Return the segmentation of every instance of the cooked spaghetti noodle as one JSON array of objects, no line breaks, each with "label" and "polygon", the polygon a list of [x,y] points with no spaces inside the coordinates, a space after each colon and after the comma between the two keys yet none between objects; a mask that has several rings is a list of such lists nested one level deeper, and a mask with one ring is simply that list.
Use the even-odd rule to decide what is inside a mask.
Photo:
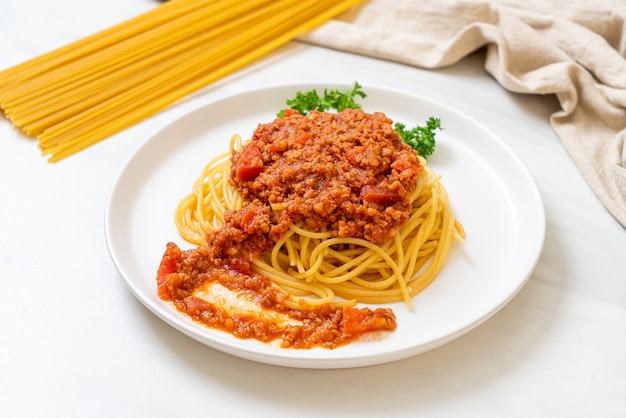
[{"label": "cooked spaghetti noodle", "polygon": [[[352,305],[357,302],[374,303],[386,303],[403,300],[410,306],[412,297],[428,286],[440,271],[449,252],[452,241],[464,241],[464,230],[452,213],[446,192],[437,175],[429,168],[424,159],[418,158],[423,169],[410,196],[411,207],[408,220],[399,227],[397,234],[379,245],[363,238],[337,237],[330,232],[309,230],[301,224],[290,224],[287,232],[271,248],[252,260],[253,269],[269,278],[294,297],[294,307],[303,302],[309,306],[337,302],[336,295],[344,300],[340,304]],[[236,135],[231,138],[230,151],[210,161],[204,168],[194,184],[191,193],[181,200],[175,211],[176,226],[185,241],[202,246],[207,245],[207,232],[224,227],[227,210],[239,211],[247,203],[229,179],[231,175],[231,156],[242,149],[242,138]],[[279,217],[282,207],[278,204],[271,209]]]}]

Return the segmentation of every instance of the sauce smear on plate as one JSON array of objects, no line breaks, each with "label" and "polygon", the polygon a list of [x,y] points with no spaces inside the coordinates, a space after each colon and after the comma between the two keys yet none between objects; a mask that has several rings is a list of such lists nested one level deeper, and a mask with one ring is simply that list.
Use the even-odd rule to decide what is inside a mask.
[{"label": "sauce smear on plate", "polygon": [[194,320],[208,327],[220,329],[243,339],[253,338],[265,342],[278,342],[282,348],[308,349],[313,347],[334,348],[350,343],[361,338],[364,334],[380,331],[393,331],[397,326],[393,310],[386,308],[371,309],[366,307],[340,307],[333,304],[324,304],[313,309],[304,307],[300,309],[288,308],[284,303],[290,296],[276,286],[267,278],[252,271],[248,259],[231,259],[231,264],[217,266],[212,262],[207,247],[183,250],[173,243],[168,243],[157,273],[158,294],[162,300],[171,301],[178,311],[186,314]]}]

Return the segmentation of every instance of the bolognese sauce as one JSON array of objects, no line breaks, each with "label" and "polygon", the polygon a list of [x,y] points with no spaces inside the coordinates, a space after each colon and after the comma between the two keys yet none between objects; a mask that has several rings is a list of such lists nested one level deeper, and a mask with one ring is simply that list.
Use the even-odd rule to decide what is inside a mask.
[{"label": "bolognese sauce", "polygon": [[[400,226],[407,221],[411,209],[410,194],[415,189],[418,176],[423,169],[414,150],[404,143],[387,116],[380,112],[370,114],[358,109],[346,109],[338,113],[331,113],[314,111],[304,116],[295,110],[287,109],[283,117],[266,124],[260,124],[249,141],[241,150],[233,152],[230,180],[248,203],[239,213],[227,213],[226,227],[210,233],[214,258],[227,257],[237,250],[233,242],[246,242],[240,246],[252,253],[262,252],[283,236],[291,224],[303,224],[307,229],[315,231],[329,230],[337,237],[363,238],[375,244],[381,244],[396,235]],[[259,235],[267,238],[264,246],[253,248],[247,237],[260,244]],[[279,219],[274,222],[272,215]]]},{"label": "bolognese sauce", "polygon": [[[287,231],[292,224],[301,224],[311,231],[331,231],[334,236],[362,238],[378,245],[396,236],[399,227],[407,221],[411,208],[410,196],[423,169],[414,150],[404,143],[392,126],[392,121],[383,113],[366,113],[359,109],[347,109],[339,113],[313,112],[306,115],[288,109],[283,117],[257,127],[250,141],[239,150],[234,151],[231,160],[230,182],[236,187],[246,203],[241,209],[225,211],[223,228],[207,232],[207,245],[185,251],[172,243],[168,244],[157,274],[159,296],[200,323],[227,331],[240,338],[253,338],[263,341],[279,340],[283,347],[307,348],[318,346],[332,348],[349,342],[370,331],[393,331],[397,327],[393,311],[385,308],[338,307],[331,303],[314,308],[289,309],[284,302],[290,296],[265,277],[251,270],[251,261],[272,247]],[[208,301],[205,296],[213,290],[215,285],[237,295],[259,309],[239,311]]]},{"label": "bolognese sauce", "polygon": [[[265,342],[279,341],[280,347],[306,349],[315,347],[333,348],[350,343],[365,334],[377,331],[393,331],[397,326],[393,312],[386,308],[337,307],[332,304],[324,304],[314,309],[305,308],[297,309],[286,307],[284,301],[290,296],[274,285],[269,279],[250,270],[247,263],[219,267],[212,264],[206,247],[182,251],[175,243],[168,243],[157,276],[158,294],[162,300],[171,301],[178,311],[185,313],[195,321],[209,327],[223,330],[243,339],[253,338]],[[230,303],[224,303],[224,298],[206,297],[219,285],[221,293],[228,292],[234,295],[227,299]],[[243,309],[234,307],[233,298],[237,298],[237,305],[245,305]]]}]

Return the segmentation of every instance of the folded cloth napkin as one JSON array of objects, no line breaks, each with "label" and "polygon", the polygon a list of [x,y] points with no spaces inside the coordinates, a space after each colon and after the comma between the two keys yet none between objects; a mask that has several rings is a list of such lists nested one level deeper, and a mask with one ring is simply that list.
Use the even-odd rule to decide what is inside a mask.
[{"label": "folded cloth napkin", "polygon": [[433,69],[452,65],[473,52],[486,47],[485,69],[505,88],[516,93],[543,94],[556,94],[562,109],[551,116],[551,124],[580,171],[605,207],[626,228],[626,2],[618,0],[370,0],[307,34],[301,36],[299,40],[327,47]]}]

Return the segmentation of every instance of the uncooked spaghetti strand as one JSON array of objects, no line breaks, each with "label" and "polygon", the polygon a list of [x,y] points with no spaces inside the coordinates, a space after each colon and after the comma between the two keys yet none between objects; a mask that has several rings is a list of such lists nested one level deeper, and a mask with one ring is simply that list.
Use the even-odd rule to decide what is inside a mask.
[{"label": "uncooked spaghetti strand", "polygon": [[204,49],[213,42],[219,44],[219,39],[212,41],[215,37],[226,32],[223,38],[228,38],[234,27],[242,30],[247,21],[245,19],[253,11],[272,0],[250,0],[241,3],[237,3],[237,7],[228,7],[228,3],[198,11],[176,21],[172,21],[110,48],[99,51],[44,74],[37,78],[20,83],[17,87],[2,94],[6,109],[16,113],[21,105],[28,105],[28,109],[33,109],[33,103],[46,106],[53,100],[64,100],[68,93],[74,97],[81,98],[81,87],[93,90],[95,85],[108,86],[116,80],[123,80],[135,71],[135,67],[148,68],[167,58],[174,58],[183,51],[187,50],[192,46],[204,43]]},{"label": "uncooked spaghetti strand", "polygon": [[[64,150],[51,158],[50,161],[57,161],[81,149],[94,143],[148,115],[160,110],[159,107],[165,106],[192,91],[200,87],[197,83],[193,83],[182,90],[178,89],[171,92],[174,96],[168,95],[161,95],[157,98],[151,99],[147,106],[137,109],[137,113],[132,116],[126,115],[118,125],[110,125],[104,126],[104,130],[100,130],[96,133],[93,132],[93,126],[87,127],[90,137],[86,143],[78,143],[63,147]],[[235,70],[235,65],[245,65],[241,58],[230,65],[223,66],[215,72],[210,74],[208,78],[201,78],[201,83],[204,85],[221,77],[227,73]],[[263,54],[269,47],[273,45],[277,46],[276,41],[267,43],[259,50],[253,51],[252,55],[248,54],[243,58],[247,62]],[[98,120],[103,120],[100,116]],[[78,139],[82,141],[83,137]]]},{"label": "uncooked spaghetti strand", "polygon": [[82,138],[76,143],[55,153],[48,160],[52,162],[58,161],[119,131],[161,110],[177,100],[237,70],[270,51],[287,42],[302,32],[323,23],[324,19],[329,19],[333,14],[337,14],[362,1],[363,0],[351,0],[342,2],[325,13],[321,16],[319,15],[305,22],[285,33],[258,47],[212,72],[198,79],[165,94],[156,99],[152,99],[140,107],[127,111],[122,118],[107,122],[106,126],[100,127],[97,132],[88,135],[82,134]]},{"label": "uncooked spaghetti strand", "polygon": [[[220,26],[216,29],[201,32],[201,28],[197,28],[196,35],[162,49],[158,52],[134,59],[130,62],[121,61],[117,66],[109,68],[108,57],[95,61],[92,65],[82,64],[74,69],[67,68],[68,74],[74,74],[74,80],[62,78],[64,73],[60,75],[62,82],[48,82],[50,92],[39,95],[36,88],[29,87],[31,91],[35,90],[33,99],[15,104],[7,102],[6,113],[17,126],[23,127],[28,134],[35,136],[41,133],[45,128],[116,96],[137,86],[158,82],[161,74],[169,74],[183,68],[196,57],[214,50],[219,54],[219,45],[231,38],[244,29],[254,15],[246,15],[243,19]],[[81,77],[82,68],[100,68],[103,74],[96,72]],[[207,45],[218,45],[213,47]]]},{"label": "uncooked spaghetti strand", "polygon": [[92,54],[96,50],[114,45],[150,28],[167,22],[179,16],[191,13],[198,8],[204,7],[209,4],[227,0],[172,0],[149,11],[93,34],[4,70],[0,72],[0,93],[5,86],[17,81],[31,78],[83,56]]},{"label": "uncooked spaghetti strand", "polygon": [[[108,124],[120,118],[124,119],[129,110],[140,110],[143,105],[157,100],[161,100],[166,92],[176,92],[176,88],[187,80],[193,80],[197,71],[205,72],[201,65],[196,65],[196,72],[189,71],[185,74],[186,67],[165,73],[163,77],[156,77],[134,88],[123,92],[119,95],[103,101],[49,127],[43,131],[39,137],[41,143],[45,148],[54,147],[64,141],[69,140],[69,145],[82,141],[81,133],[92,138],[99,127],[109,128]],[[207,65],[218,66],[220,61],[213,59],[210,64],[207,60]],[[30,130],[29,126],[25,128],[26,132]],[[164,76],[170,80],[163,81]],[[177,82],[180,77],[184,80]],[[222,60],[228,59],[222,56]],[[63,148],[68,146],[63,144]]]},{"label": "uncooked spaghetti strand", "polygon": [[[134,89],[125,92],[111,100],[104,102],[58,124],[47,129],[40,137],[41,143],[45,144],[56,138],[62,138],[63,134],[72,131],[72,136],[81,131],[92,134],[95,127],[85,122],[89,120],[95,120],[100,126],[126,112],[128,106],[137,106],[142,103],[149,103],[159,99],[163,92],[159,89],[168,89],[175,92],[177,88],[202,76],[207,68],[217,68],[240,55],[240,49],[250,48],[246,42],[253,42],[252,46],[264,43],[267,39],[271,40],[284,29],[280,26],[276,26],[270,31],[266,31],[264,26],[260,25],[251,28],[232,40],[224,43],[213,55],[207,55],[200,53],[197,57],[192,56],[191,60],[180,67],[156,77]],[[289,21],[298,13],[309,9],[310,4],[295,0],[284,0],[279,4],[275,4],[265,9],[266,16],[278,16],[284,19],[283,26],[293,24]],[[290,3],[298,3],[298,7],[284,8]]]}]

